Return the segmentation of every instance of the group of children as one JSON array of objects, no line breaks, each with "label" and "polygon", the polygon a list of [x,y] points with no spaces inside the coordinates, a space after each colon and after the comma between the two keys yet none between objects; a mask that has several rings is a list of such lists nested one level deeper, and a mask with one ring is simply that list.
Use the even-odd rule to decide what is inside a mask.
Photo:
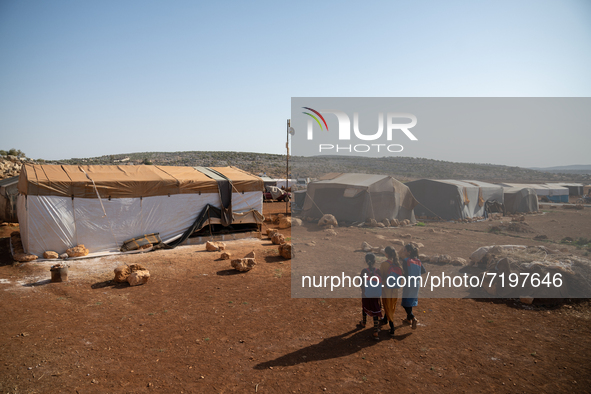
[{"label": "group of children", "polygon": [[[416,279],[426,272],[418,256],[418,249],[410,243],[404,246],[399,253],[393,248],[389,246],[385,248],[386,260],[381,264],[379,269],[375,267],[377,257],[372,253],[367,253],[364,258],[367,265],[361,272],[361,277],[365,279],[362,288],[362,320],[358,325],[361,329],[367,325],[367,316],[373,317],[374,327],[373,338],[379,340],[380,325],[389,324],[389,332],[392,337],[395,331],[394,323],[394,314],[398,298],[399,287],[403,287],[401,304],[407,314],[406,319],[402,319],[402,325],[410,325],[413,330],[417,328],[418,321],[411,310],[418,305],[418,293],[421,282]],[[382,305],[384,310],[384,316],[382,312]]]}]

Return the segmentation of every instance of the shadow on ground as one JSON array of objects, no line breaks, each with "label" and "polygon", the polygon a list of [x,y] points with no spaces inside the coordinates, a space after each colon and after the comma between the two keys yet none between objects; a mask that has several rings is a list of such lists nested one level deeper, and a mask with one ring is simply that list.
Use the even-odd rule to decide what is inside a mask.
[{"label": "shadow on ground", "polygon": [[287,354],[276,359],[257,364],[253,369],[262,370],[278,366],[292,366],[304,363],[331,359],[345,357],[375,345],[386,340],[394,340],[401,341],[413,334],[409,332],[401,335],[397,335],[393,338],[389,336],[387,331],[382,331],[380,334],[381,341],[376,341],[371,337],[372,329],[367,329],[361,330],[357,328],[342,334],[325,339],[321,342]]},{"label": "shadow on ground", "polygon": [[109,287],[116,289],[118,289],[127,288],[131,286],[126,282],[124,283],[120,283],[113,281],[115,280],[108,280],[106,281],[98,282],[91,285],[92,290],[93,289],[103,289]]}]

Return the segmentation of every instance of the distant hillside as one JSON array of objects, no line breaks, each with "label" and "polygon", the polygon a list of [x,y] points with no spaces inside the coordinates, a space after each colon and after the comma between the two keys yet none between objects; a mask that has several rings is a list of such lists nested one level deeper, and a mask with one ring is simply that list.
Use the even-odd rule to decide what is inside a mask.
[{"label": "distant hillside", "polygon": [[535,170],[540,171],[552,173],[573,174],[577,174],[582,175],[587,174],[591,174],[591,165],[570,165],[568,166],[562,166],[542,168],[530,168]]},{"label": "distant hillside", "polygon": [[[383,174],[391,175],[403,181],[421,178],[450,179],[468,179],[495,182],[549,182],[564,181],[591,182],[591,176],[583,174],[562,174],[539,171],[525,168],[485,164],[448,162],[421,158],[392,157],[386,158],[373,158],[333,156],[329,157],[290,157],[291,178],[304,177],[316,178],[328,172],[353,172]],[[237,152],[210,152],[188,151],[186,152],[149,152],[109,155],[91,158],[75,158],[64,160],[46,162],[56,164],[90,164],[139,165],[146,164],[178,166],[235,166],[255,174],[264,174],[276,178],[285,178],[286,164],[284,155]]]}]

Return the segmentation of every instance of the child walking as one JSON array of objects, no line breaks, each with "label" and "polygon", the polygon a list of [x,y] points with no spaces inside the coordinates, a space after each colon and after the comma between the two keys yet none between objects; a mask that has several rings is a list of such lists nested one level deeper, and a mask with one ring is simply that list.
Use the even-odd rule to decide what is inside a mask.
[{"label": "child walking", "polygon": [[361,277],[363,281],[362,290],[362,320],[358,325],[359,328],[365,328],[367,321],[367,316],[373,317],[374,331],[372,335],[375,340],[379,340],[379,333],[380,329],[379,324],[379,320],[382,316],[380,297],[381,295],[382,285],[379,270],[375,268],[375,256],[372,252],[365,255],[365,261],[368,266],[361,271]]},{"label": "child walking", "polygon": [[382,263],[380,267],[380,271],[382,275],[382,279],[385,285],[382,294],[382,299],[385,315],[381,323],[384,325],[389,324],[390,329],[389,333],[393,338],[395,334],[394,317],[399,292],[397,282],[398,276],[402,276],[403,274],[400,264],[398,255],[396,251],[393,247],[389,246],[385,248],[387,260]]},{"label": "child walking", "polygon": [[[417,328],[418,321],[415,317],[412,311],[413,307],[418,306],[418,294],[421,281],[419,281],[420,276],[427,272],[418,257],[418,249],[410,243],[404,246],[400,253],[400,256],[403,260],[403,268],[407,283],[403,290],[401,305],[405,310],[407,314],[407,318],[402,320],[402,323],[406,325],[411,325],[413,330]],[[412,279],[413,277],[417,279]]]}]

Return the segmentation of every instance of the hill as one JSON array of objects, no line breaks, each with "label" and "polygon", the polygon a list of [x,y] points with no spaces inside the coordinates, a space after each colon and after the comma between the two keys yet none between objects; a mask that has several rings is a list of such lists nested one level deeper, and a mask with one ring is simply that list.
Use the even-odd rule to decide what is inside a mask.
[{"label": "hill", "polygon": [[552,173],[572,174],[585,175],[591,175],[591,165],[570,165],[568,166],[559,166],[555,167],[539,168],[533,167],[534,170]]},{"label": "hill", "polygon": [[[381,158],[348,157],[338,156],[309,157],[290,156],[291,178],[304,177],[316,178],[328,172],[359,172],[391,175],[402,180],[423,178],[446,179],[469,179],[493,182],[549,182],[566,181],[587,182],[591,181],[591,176],[587,174],[575,174],[553,173],[518,167],[487,164],[450,162],[421,158],[395,157]],[[146,164],[180,166],[235,166],[255,174],[264,174],[276,178],[285,178],[286,163],[284,155],[241,152],[211,152],[187,151],[185,152],[146,152],[111,155],[89,158],[75,158],[57,161],[46,161],[55,164],[92,164],[137,165]]]}]

